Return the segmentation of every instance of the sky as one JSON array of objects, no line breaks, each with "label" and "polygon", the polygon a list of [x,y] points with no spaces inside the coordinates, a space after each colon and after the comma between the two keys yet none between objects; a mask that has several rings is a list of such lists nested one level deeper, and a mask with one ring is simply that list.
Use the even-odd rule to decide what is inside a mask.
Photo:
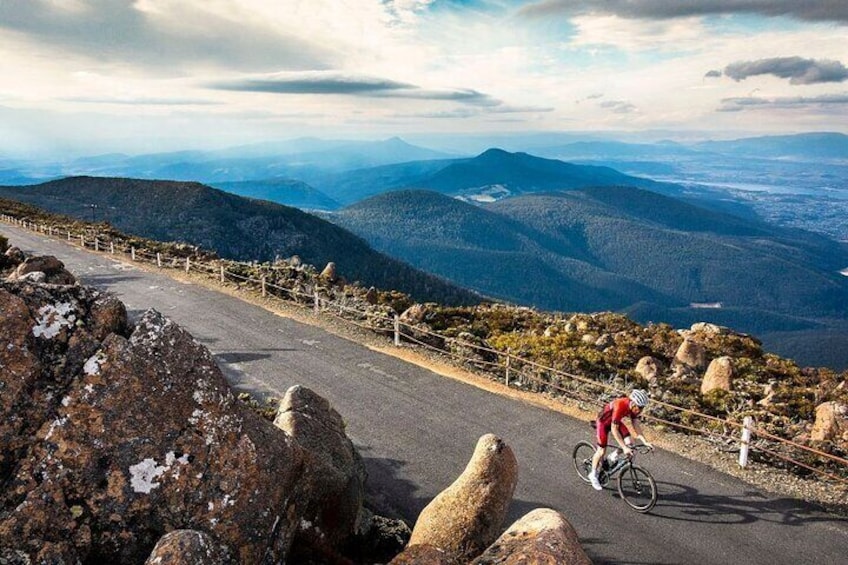
[{"label": "sky", "polygon": [[423,134],[454,135],[523,132],[661,132],[663,138],[729,138],[749,135],[848,130],[848,3],[844,0],[235,0],[0,0],[0,158],[24,154],[128,152],[132,153],[209,148],[309,136],[338,139],[414,138]]}]

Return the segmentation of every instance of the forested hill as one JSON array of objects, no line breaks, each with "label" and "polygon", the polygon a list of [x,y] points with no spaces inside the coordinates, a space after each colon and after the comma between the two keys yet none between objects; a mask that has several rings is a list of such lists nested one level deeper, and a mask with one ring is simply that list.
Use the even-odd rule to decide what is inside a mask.
[{"label": "forested hill", "polygon": [[[509,198],[478,207],[433,192],[413,191],[381,195],[345,209],[331,218],[367,239],[378,249],[481,292],[549,310],[581,311],[626,310],[655,321],[688,322],[687,317],[708,318],[742,329],[759,332],[809,327],[809,318],[845,318],[848,307],[848,279],[837,272],[848,265],[846,246],[806,232],[782,229],[699,208],[680,201],[640,189],[607,187]],[[722,304],[715,310],[693,310],[692,304]]]},{"label": "forested hill", "polygon": [[296,209],[265,201],[244,198],[197,183],[140,180],[119,178],[72,177],[32,186],[0,187],[0,196],[29,203],[49,211],[87,220],[107,221],[124,232],[162,241],[182,241],[217,251],[222,257],[243,260],[273,261],[277,256],[286,258],[296,254],[305,261],[320,268],[328,262],[335,262],[339,274],[352,281],[357,280],[367,285],[404,291],[419,300],[431,300],[449,304],[470,304],[480,301],[478,295],[373,250],[363,239],[336,225]]}]

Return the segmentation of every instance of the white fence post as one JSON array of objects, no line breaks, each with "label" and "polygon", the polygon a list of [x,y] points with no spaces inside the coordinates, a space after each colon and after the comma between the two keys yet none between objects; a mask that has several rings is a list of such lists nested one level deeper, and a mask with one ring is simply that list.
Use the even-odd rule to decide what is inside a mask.
[{"label": "white fence post", "polygon": [[743,421],[743,425],[740,451],[739,458],[739,463],[740,467],[744,468],[747,466],[750,442],[753,424],[753,420],[751,416],[746,416]]},{"label": "white fence post", "polygon": [[110,241],[110,253],[113,254],[115,253],[114,244],[114,242]]},{"label": "white fence post", "polygon": [[160,267],[160,269],[162,265],[161,260],[161,253],[159,252],[158,251],[156,255],[157,259],[157,267]]},{"label": "white fence post", "polygon": [[396,312],[394,315],[394,344],[397,348],[401,345],[400,338],[400,325],[399,316]]},{"label": "white fence post", "polygon": [[317,288],[313,290],[314,296],[314,312],[317,316],[318,315],[320,311],[320,305],[319,300],[318,289]]},{"label": "white fence post", "polygon": [[85,248],[85,242],[84,235],[81,234],[80,237],[80,243],[81,247]]},{"label": "white fence post", "polygon": [[132,261],[136,261],[136,251],[134,246],[131,246],[131,257]]},{"label": "white fence post", "polygon": [[190,260],[187,256],[186,258],[185,265],[185,272],[188,273],[190,272]]},{"label": "white fence post", "polygon": [[224,284],[225,282],[225,268],[223,264],[221,264],[220,269],[220,280],[221,284]]},{"label": "white fence post", "polygon": [[94,249],[99,252],[99,241],[97,237],[95,235],[94,244]]},{"label": "white fence post", "polygon": [[[262,276],[261,279],[261,294],[262,298],[267,296],[266,283],[266,276]],[[316,296],[317,298],[317,293]]]},{"label": "white fence post", "polygon": [[69,230],[67,233],[67,241],[70,242],[71,240],[71,233]]},{"label": "white fence post", "polygon": [[511,349],[509,347],[506,354],[505,369],[505,385],[509,388],[510,380],[510,373],[511,357],[510,353]]}]

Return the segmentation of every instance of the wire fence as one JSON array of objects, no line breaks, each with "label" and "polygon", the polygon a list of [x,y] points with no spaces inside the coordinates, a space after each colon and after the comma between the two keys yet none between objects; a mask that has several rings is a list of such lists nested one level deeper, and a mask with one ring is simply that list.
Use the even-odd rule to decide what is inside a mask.
[{"label": "wire fence", "polygon": [[[335,296],[327,284],[321,283],[317,275],[311,281],[298,279],[291,288],[267,280],[266,276],[257,278],[234,271],[251,272],[257,264],[219,259],[214,261],[168,255],[134,246],[124,241],[92,232],[78,233],[7,215],[0,215],[3,222],[56,238],[65,239],[68,243],[98,252],[127,256],[131,261],[148,263],[164,269],[178,269],[201,274],[223,285],[232,284],[270,298],[312,310],[315,315],[328,315],[366,330],[391,338],[396,347],[406,343],[447,356],[459,364],[513,388],[549,395],[582,404],[584,408],[599,409],[610,396],[621,395],[623,391],[608,383],[553,368],[515,354],[463,339],[443,335],[403,318],[389,308],[380,309],[375,306]],[[657,400],[652,400],[652,411],[659,411],[668,417],[647,414],[642,418],[663,427],[701,435],[727,445],[729,451],[740,450],[739,465],[746,467],[748,447],[763,461],[782,464],[834,481],[844,486],[848,485],[848,460],[838,456],[757,429],[756,424],[727,420]],[[745,431],[754,438],[745,442]]]}]

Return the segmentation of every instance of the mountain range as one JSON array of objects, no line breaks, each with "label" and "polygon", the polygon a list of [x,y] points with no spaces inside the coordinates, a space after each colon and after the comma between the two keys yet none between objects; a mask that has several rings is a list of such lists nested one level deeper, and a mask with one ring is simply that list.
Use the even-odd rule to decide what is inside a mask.
[{"label": "mountain range", "polygon": [[[21,184],[34,176],[62,175],[70,171],[114,172],[123,178],[74,178],[28,186],[1,188],[0,194],[78,217],[110,221],[122,230],[158,239],[182,240],[215,249],[227,258],[271,259],[296,253],[315,265],[335,260],[344,276],[421,297],[437,294],[462,302],[479,296],[379,257],[361,238],[281,204],[311,210],[361,236],[378,250],[487,296],[555,310],[619,310],[641,321],[665,321],[680,326],[703,319],[760,334],[780,334],[797,351],[823,349],[810,344],[813,337],[846,335],[846,278],[838,273],[848,266],[845,245],[812,233],[778,226],[841,221],[838,189],[848,167],[839,157],[848,137],[840,134],[810,134],[691,144],[664,142],[647,144],[541,135],[532,138],[537,155],[491,148],[469,157],[417,147],[395,138],[378,142],[304,139],[207,151],[190,151],[137,156],[103,155],[57,164],[25,165],[11,159],[0,160],[0,183]],[[222,190],[190,182],[130,180],[135,175],[152,178],[202,179]],[[657,181],[622,172],[610,164],[622,164],[625,171],[654,170]],[[751,196],[732,187],[752,182]],[[521,143],[520,137],[502,139],[507,146]],[[559,160],[563,155],[574,157],[574,163]]]},{"label": "mountain range", "polygon": [[216,251],[223,257],[232,259],[273,261],[278,257],[287,258],[296,254],[306,262],[321,268],[328,262],[335,262],[339,274],[347,279],[380,288],[401,290],[420,300],[430,300],[455,304],[479,303],[480,296],[375,251],[361,238],[338,226],[297,209],[266,201],[244,198],[197,183],[115,178],[71,177],[32,186],[16,187],[0,187],[0,197],[26,202],[48,211],[86,220],[106,221],[124,232],[162,241],[182,241]]}]

